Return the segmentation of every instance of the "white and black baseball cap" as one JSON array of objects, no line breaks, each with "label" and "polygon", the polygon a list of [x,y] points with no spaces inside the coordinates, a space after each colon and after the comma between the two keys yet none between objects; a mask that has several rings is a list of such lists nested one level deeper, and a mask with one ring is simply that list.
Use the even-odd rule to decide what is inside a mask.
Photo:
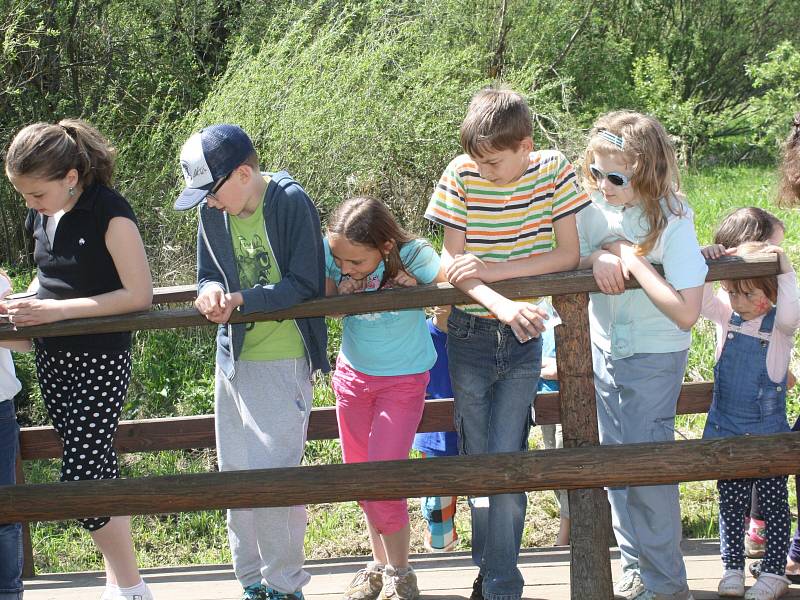
[{"label": "white and black baseball cap", "polygon": [[216,183],[229,175],[255,152],[252,142],[247,134],[238,125],[220,124],[207,127],[192,135],[183,146],[180,156],[180,163],[186,186],[173,205],[175,210],[188,210],[200,203],[214,187]]}]

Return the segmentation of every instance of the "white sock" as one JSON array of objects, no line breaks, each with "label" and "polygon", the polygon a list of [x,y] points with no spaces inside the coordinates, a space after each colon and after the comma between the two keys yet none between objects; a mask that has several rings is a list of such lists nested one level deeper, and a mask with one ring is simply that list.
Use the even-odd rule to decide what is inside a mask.
[{"label": "white sock", "polygon": [[119,593],[120,589],[118,585],[111,583],[106,583],[105,589],[110,592],[113,593]]},{"label": "white sock", "polygon": [[146,590],[146,584],[142,578],[139,583],[133,587],[125,588],[120,587],[119,592],[124,595],[144,595]]},{"label": "white sock", "polygon": [[376,561],[369,561],[367,564],[367,569],[370,571],[382,571],[385,569],[385,565],[380,563]]}]

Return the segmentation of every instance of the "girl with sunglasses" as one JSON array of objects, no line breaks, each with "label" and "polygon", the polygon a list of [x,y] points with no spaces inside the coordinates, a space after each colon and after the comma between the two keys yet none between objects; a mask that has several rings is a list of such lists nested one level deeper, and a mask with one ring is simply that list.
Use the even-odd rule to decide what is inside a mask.
[{"label": "girl with sunglasses", "polygon": [[[673,440],[676,405],[687,362],[691,328],[699,316],[707,267],[697,242],[691,211],[681,193],[675,150],[665,129],[655,118],[634,112],[616,111],[599,117],[591,130],[584,164],[585,188],[591,192],[592,205],[577,215],[582,268],[591,268],[601,293],[591,294],[589,309],[600,442],[605,445]],[[615,598],[646,600],[657,598],[684,600],[692,598],[680,549],[681,531],[678,485],[609,488],[614,530],[622,558],[623,576],[615,587]],[[625,284],[633,276],[642,288],[625,290]],[[653,266],[653,262],[663,266],[663,277]]]}]

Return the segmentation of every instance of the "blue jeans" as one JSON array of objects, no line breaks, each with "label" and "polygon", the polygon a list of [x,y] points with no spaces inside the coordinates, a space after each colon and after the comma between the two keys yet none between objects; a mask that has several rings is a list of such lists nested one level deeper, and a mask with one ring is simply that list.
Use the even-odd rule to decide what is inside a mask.
[{"label": "blue jeans", "polygon": [[[461,454],[471,455],[493,453],[527,451],[530,426],[531,405],[535,396],[541,365],[541,338],[536,338],[524,344],[519,343],[508,326],[495,320],[471,316],[454,308],[448,320],[448,357],[455,404],[455,423],[459,436],[459,449]],[[519,600],[525,583],[517,565],[523,530],[527,500],[525,492],[471,499],[473,559],[483,577],[483,595],[486,600]]]},{"label": "blue jeans", "polygon": [[[20,523],[13,524],[0,524],[0,600],[18,600],[22,598],[23,585],[21,580],[23,561],[22,532]],[[0,401],[0,485],[13,485],[15,482],[19,429],[16,418],[13,400]]]}]

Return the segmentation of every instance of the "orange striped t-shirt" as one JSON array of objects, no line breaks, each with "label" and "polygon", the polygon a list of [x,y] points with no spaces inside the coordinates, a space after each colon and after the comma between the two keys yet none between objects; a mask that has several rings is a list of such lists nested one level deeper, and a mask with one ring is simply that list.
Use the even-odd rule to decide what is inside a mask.
[{"label": "orange striped t-shirt", "polygon": [[[456,157],[446,168],[435,189],[425,213],[427,219],[465,232],[465,253],[473,254],[487,262],[500,262],[542,254],[552,250],[554,221],[579,211],[591,203],[588,197],[578,184],[573,166],[560,151],[553,150],[531,151],[529,167],[519,179],[507,185],[497,185],[481,177],[474,161],[466,154]],[[458,306],[468,313],[491,318],[491,313],[479,303]]]}]

